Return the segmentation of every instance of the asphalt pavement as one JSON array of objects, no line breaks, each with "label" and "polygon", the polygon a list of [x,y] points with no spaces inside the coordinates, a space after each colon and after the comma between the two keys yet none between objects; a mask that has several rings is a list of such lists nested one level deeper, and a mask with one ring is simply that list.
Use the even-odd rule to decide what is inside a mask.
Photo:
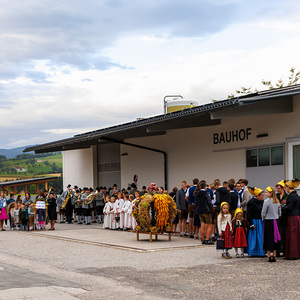
[{"label": "asphalt pavement", "polygon": [[138,242],[134,233],[126,232],[103,230],[99,224],[88,226],[75,224],[56,224],[56,231],[40,231],[32,232],[6,231],[0,233],[0,299],[155,299],[300,299],[300,287],[299,283],[300,267],[300,261],[288,261],[281,258],[275,263],[267,263],[265,258],[244,258],[222,259],[220,252],[215,250],[215,246],[204,246],[197,240],[172,236],[172,240],[168,241],[168,236],[159,236],[157,241],[149,242],[149,235],[143,235]]}]

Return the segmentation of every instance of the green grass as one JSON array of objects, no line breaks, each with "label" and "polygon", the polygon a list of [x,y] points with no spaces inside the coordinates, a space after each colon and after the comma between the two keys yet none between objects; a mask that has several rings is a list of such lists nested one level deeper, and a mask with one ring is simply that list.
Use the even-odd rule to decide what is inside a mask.
[{"label": "green grass", "polygon": [[[9,159],[0,161],[0,177],[10,176],[23,177],[33,176],[46,174],[61,173],[62,171],[62,153],[57,154],[44,157],[38,157],[22,159]],[[10,169],[14,167],[24,167],[28,172],[17,172]],[[57,167],[53,169],[53,164]],[[48,161],[48,164],[44,163]]]}]

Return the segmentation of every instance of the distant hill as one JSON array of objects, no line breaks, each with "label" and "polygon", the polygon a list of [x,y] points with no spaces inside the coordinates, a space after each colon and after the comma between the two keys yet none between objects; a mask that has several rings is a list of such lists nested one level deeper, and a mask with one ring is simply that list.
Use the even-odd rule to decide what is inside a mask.
[{"label": "distant hill", "polygon": [[[17,155],[23,154],[23,150],[26,148],[32,146],[30,145],[26,146],[20,147],[9,149],[0,149],[0,155],[5,155],[8,159],[13,158]],[[29,152],[26,154],[34,154],[34,152]]]}]

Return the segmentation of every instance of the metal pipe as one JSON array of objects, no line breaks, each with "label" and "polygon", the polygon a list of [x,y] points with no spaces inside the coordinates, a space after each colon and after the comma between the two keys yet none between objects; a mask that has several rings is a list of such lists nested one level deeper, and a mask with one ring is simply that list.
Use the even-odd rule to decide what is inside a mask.
[{"label": "metal pipe", "polygon": [[166,116],[167,110],[167,103],[166,98],[173,97],[171,98],[178,97],[182,99],[183,99],[183,96],[179,95],[168,95],[164,97],[164,113]]},{"label": "metal pipe", "polygon": [[101,140],[105,140],[108,141],[125,145],[133,147],[138,148],[145,150],[151,151],[163,154],[164,158],[164,186],[165,190],[168,190],[168,174],[167,170],[168,166],[167,154],[165,151],[148,147],[140,145],[138,145],[126,142],[104,137],[101,137]]}]

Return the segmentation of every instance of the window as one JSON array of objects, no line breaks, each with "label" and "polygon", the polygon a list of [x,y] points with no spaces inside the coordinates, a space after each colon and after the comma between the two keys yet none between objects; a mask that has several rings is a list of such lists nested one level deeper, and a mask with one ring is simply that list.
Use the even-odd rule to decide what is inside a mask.
[{"label": "window", "polygon": [[272,147],[271,150],[271,165],[282,165],[283,163],[283,147],[281,146],[277,147]]},{"label": "window", "polygon": [[247,167],[257,167],[257,149],[253,149],[255,150],[247,150],[246,153],[246,157]]},{"label": "window", "polygon": [[98,168],[100,173],[109,172],[119,172],[121,168],[120,166],[120,162],[113,162],[111,163],[107,163],[99,164],[99,168]]},{"label": "window", "polygon": [[269,166],[270,164],[270,148],[261,148],[263,149],[258,149],[258,160],[259,166]]},{"label": "window", "polygon": [[[246,150],[246,166],[247,168],[252,167],[259,167],[268,166],[283,165],[283,146],[278,146],[274,147],[268,147],[256,149],[252,149]],[[300,154],[300,147],[299,149],[299,156]],[[300,162],[300,155],[299,157],[299,164]],[[300,174],[300,167],[299,169],[299,176]]]}]

